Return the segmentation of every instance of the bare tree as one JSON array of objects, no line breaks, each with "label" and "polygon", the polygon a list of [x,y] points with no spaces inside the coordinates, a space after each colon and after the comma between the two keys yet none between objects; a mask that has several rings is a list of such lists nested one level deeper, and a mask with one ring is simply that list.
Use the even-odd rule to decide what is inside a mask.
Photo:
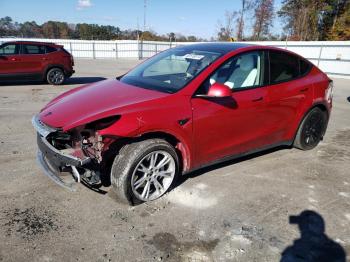
[{"label": "bare tree", "polygon": [[251,10],[254,5],[254,2],[251,0],[241,0],[241,2],[242,6],[240,11],[239,12],[239,18],[237,18],[237,23],[238,27],[237,32],[237,40],[244,40],[244,32],[245,26],[244,19],[244,15]]},{"label": "bare tree", "polygon": [[256,40],[260,40],[262,36],[266,36],[269,34],[269,30],[272,24],[273,18],[273,0],[257,0],[256,3],[254,12],[255,14],[255,20],[253,28],[253,39]]},{"label": "bare tree", "polygon": [[232,36],[233,38],[234,30],[234,25],[235,19],[237,16],[238,15],[237,12],[233,11],[234,12],[226,11],[225,13],[224,20],[225,18],[224,23],[222,21],[218,21],[218,30],[217,37],[219,41],[228,41]]}]

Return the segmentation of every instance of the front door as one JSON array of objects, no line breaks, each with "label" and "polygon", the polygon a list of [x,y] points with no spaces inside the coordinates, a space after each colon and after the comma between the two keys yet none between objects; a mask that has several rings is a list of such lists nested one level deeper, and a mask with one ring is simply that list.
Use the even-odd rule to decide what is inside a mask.
[{"label": "front door", "polygon": [[[221,66],[205,81],[191,100],[193,111],[193,128],[196,163],[205,164],[223,158],[257,149],[262,147],[268,143],[265,121],[265,102],[267,91],[264,86],[265,78],[265,69],[266,65],[265,52],[261,51],[255,51],[238,55],[228,60]],[[222,83],[230,87],[232,91],[232,96],[228,98],[208,98],[197,96],[199,94],[206,94],[209,86],[216,82]]]},{"label": "front door", "polygon": [[7,43],[9,44],[4,44],[0,46],[0,75],[13,75],[17,73],[20,67],[20,57],[19,52],[20,46],[19,44],[11,43]]}]

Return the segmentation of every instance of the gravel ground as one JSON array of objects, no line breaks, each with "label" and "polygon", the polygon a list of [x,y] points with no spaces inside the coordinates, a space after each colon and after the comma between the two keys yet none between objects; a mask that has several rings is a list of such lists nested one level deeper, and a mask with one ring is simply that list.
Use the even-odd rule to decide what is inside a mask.
[{"label": "gravel ground", "polygon": [[[334,107],[325,139],[315,150],[305,152],[295,149],[278,149],[201,170],[184,177],[175,189],[157,201],[133,207],[118,204],[111,193],[102,194],[92,191],[80,184],[73,193],[59,187],[42,174],[35,161],[36,146],[35,133],[30,122],[32,115],[51,99],[62,92],[83,84],[124,73],[139,61],[133,60],[76,60],[76,72],[66,85],[55,87],[44,84],[14,83],[0,86],[0,261],[287,261],[291,254],[297,254],[302,261],[309,261],[308,255],[322,253],[330,258],[324,261],[333,261],[338,256],[344,260],[350,258],[350,104],[350,80],[335,79]],[[297,215],[306,210],[312,210],[309,214],[301,217],[299,226],[290,222],[290,216]]]}]

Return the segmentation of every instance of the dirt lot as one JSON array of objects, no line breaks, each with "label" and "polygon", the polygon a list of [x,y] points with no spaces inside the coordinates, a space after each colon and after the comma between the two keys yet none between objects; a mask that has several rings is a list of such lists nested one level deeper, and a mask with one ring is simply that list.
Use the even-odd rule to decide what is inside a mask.
[{"label": "dirt lot", "polygon": [[[282,256],[287,261],[290,250],[308,262],[307,255],[323,252],[336,259],[336,254],[345,260],[344,250],[350,257],[350,101],[350,80],[335,79],[334,107],[325,140],[314,150],[305,152],[294,149],[281,149],[198,171],[183,179],[178,187],[159,200],[135,207],[124,206],[116,202],[111,193],[99,194],[79,184],[77,192],[69,192],[59,187],[41,173],[35,161],[36,148],[35,133],[31,125],[31,118],[41,107],[58,94],[82,84],[123,73],[138,61],[131,60],[78,60],[74,77],[65,86],[55,87],[43,84],[13,84],[0,86],[0,261],[280,261]],[[289,216],[298,214],[306,210],[312,210],[321,215],[302,220],[309,225],[301,237],[297,224],[290,224]],[[322,218],[325,222],[326,232],[322,234]]]}]

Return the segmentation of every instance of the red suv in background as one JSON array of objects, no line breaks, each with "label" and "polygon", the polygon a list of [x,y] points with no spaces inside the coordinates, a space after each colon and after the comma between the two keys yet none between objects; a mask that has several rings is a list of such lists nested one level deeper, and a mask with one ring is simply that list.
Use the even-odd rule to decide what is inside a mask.
[{"label": "red suv in background", "polygon": [[48,43],[25,41],[15,41],[11,42],[7,42],[1,45],[0,46],[0,81],[9,80],[42,80],[54,85],[59,85],[63,83],[65,79],[70,77],[74,72],[73,68],[74,62],[72,55],[61,46],[52,43]]}]

